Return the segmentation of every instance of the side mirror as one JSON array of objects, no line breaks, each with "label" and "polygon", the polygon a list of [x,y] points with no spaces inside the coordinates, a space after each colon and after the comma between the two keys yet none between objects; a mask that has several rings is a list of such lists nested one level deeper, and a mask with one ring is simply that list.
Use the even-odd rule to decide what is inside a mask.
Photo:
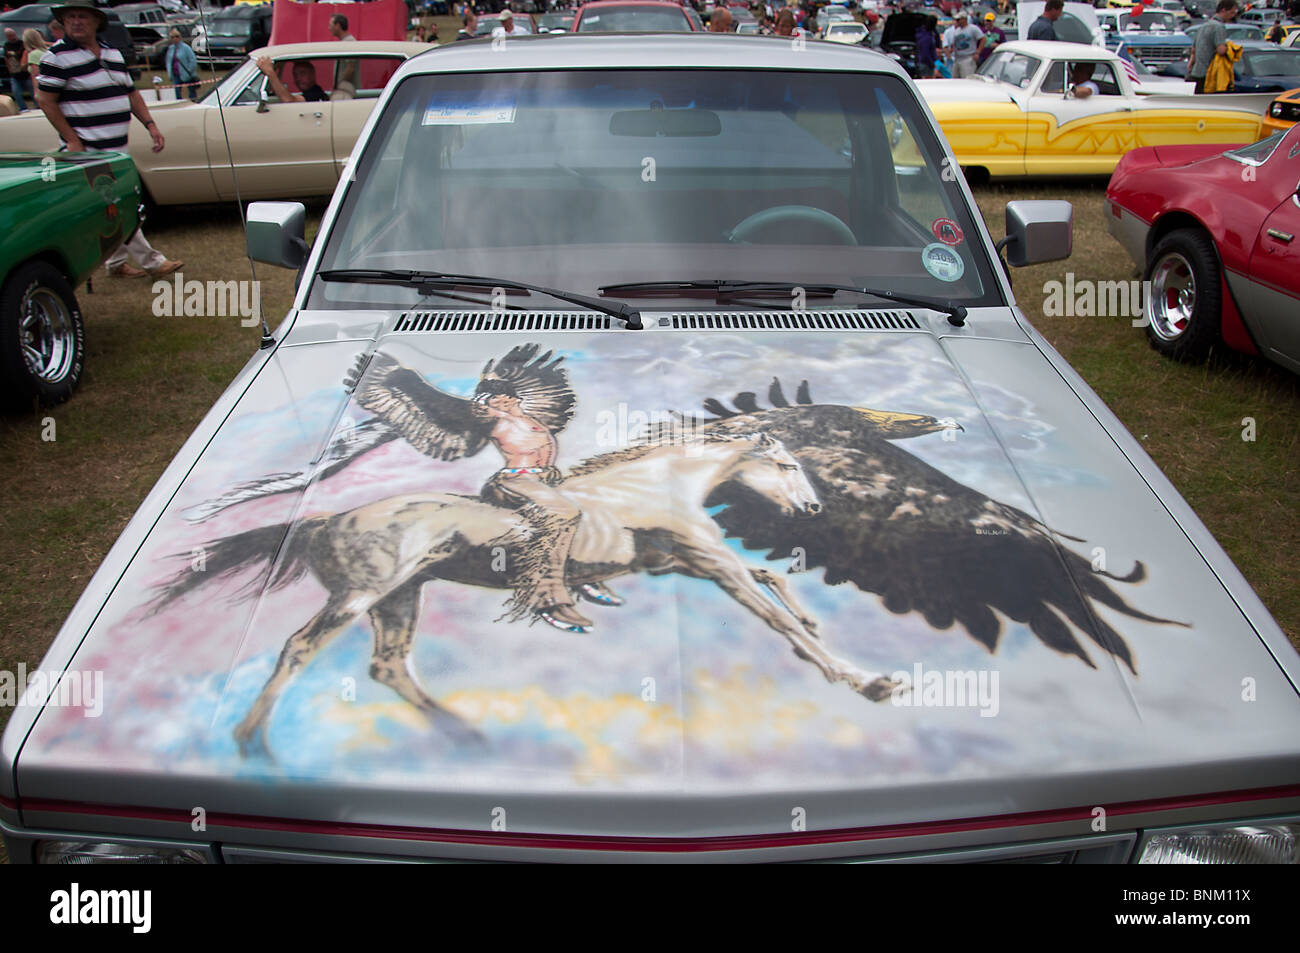
[{"label": "side mirror", "polygon": [[305,208],[302,203],[292,202],[260,201],[248,205],[246,220],[246,253],[254,260],[288,268],[300,268],[306,260],[308,248],[305,238]]},{"label": "side mirror", "polygon": [[1008,264],[1017,267],[1068,258],[1072,252],[1073,209],[1069,202],[1057,200],[1026,200],[1007,203],[1005,214],[1006,236],[1000,245],[1006,247]]},{"label": "side mirror", "polygon": [[265,113],[269,112],[269,102],[267,98],[264,97],[259,99],[256,109],[256,113]]}]

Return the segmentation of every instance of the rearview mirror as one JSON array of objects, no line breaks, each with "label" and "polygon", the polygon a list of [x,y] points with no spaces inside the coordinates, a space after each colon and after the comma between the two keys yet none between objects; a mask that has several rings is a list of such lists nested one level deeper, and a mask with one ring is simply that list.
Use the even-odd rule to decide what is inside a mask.
[{"label": "rearview mirror", "polygon": [[618,111],[611,116],[609,131],[611,135],[635,137],[695,137],[718,136],[722,130],[718,113],[708,110],[695,108],[685,109],[660,109]]},{"label": "rearview mirror", "polygon": [[1006,249],[1008,264],[1017,267],[1068,258],[1072,252],[1073,209],[1069,202],[1057,200],[1026,200],[1007,203],[1005,214],[1006,237],[1002,243]]},{"label": "rearview mirror", "polygon": [[305,238],[305,208],[302,203],[292,202],[260,201],[249,204],[246,219],[246,253],[254,260],[288,268],[299,269],[306,260],[308,248]]}]

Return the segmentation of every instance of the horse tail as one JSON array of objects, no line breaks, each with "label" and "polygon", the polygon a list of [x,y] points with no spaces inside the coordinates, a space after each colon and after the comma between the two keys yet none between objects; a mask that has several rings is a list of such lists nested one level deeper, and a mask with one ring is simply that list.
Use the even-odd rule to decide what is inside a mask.
[{"label": "horse tail", "polygon": [[[185,558],[189,565],[160,586],[149,606],[149,614],[156,614],[206,583],[234,575],[249,568],[265,564],[274,568],[266,587],[271,590],[278,590],[302,578],[310,569],[309,555],[315,539],[330,517],[316,517],[292,523],[282,523],[258,528],[224,537],[205,544],[192,554],[176,554],[176,558]],[[264,577],[260,575],[238,590],[241,596],[256,590]]]}]

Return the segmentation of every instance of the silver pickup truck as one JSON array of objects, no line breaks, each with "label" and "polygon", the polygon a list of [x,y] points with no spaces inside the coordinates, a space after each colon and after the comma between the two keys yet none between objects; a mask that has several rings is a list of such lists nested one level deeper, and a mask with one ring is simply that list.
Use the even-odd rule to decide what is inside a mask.
[{"label": "silver pickup truck", "polygon": [[8,723],[0,756],[0,825],[14,861],[609,860],[1036,860],[1069,862],[1296,861],[1300,813],[1300,659],[1246,582],[1136,441],[1018,310],[1004,267],[1068,257],[1073,213],[1066,202],[1011,202],[1005,247],[996,249],[933,117],[898,64],[866,50],[780,37],[567,35],[448,45],[407,61],[373,112],[309,249],[300,204],[255,202],[248,213],[249,254],[302,273],[293,308],[180,451],[89,584]]}]

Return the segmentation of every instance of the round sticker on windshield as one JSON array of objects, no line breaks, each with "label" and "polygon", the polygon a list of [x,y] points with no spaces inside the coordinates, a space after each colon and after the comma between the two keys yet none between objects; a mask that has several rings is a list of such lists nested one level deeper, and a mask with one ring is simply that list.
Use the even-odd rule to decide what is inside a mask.
[{"label": "round sticker on windshield", "polygon": [[932,224],[932,231],[936,239],[945,244],[951,246],[959,245],[963,239],[963,233],[959,225],[953,220],[946,218],[938,218]]},{"label": "round sticker on windshield", "polygon": [[949,246],[940,242],[928,244],[922,251],[922,264],[926,271],[939,280],[946,282],[956,282],[964,275],[964,264],[960,256]]}]

